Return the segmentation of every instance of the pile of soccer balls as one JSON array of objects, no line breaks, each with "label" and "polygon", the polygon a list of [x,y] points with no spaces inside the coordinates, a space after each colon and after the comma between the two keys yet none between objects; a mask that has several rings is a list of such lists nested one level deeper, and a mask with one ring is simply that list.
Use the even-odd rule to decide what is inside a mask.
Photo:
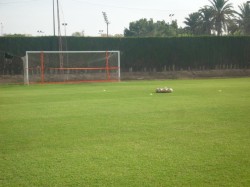
[{"label": "pile of soccer balls", "polygon": [[162,88],[158,88],[156,89],[156,93],[172,93],[173,91],[173,89],[171,88],[166,87]]}]

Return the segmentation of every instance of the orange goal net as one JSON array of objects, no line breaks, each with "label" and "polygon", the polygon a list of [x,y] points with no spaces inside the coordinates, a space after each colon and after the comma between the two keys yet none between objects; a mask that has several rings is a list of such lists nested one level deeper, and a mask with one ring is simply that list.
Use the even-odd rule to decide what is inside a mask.
[{"label": "orange goal net", "polygon": [[120,81],[120,51],[26,51],[26,59],[24,65],[24,84],[41,83],[63,83],[86,82],[107,82]]}]

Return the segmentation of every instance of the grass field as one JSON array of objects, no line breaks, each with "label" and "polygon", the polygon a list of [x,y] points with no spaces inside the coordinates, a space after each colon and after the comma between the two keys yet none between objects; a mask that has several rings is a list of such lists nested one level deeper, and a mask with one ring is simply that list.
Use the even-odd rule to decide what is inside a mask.
[{"label": "grass field", "polygon": [[[250,78],[239,78],[235,79],[178,80],[83,84],[69,85],[33,85],[29,86],[17,85],[0,85],[0,186],[143,186],[250,186]],[[154,93],[155,88],[167,86],[174,88],[174,93],[168,94],[158,94]]]}]

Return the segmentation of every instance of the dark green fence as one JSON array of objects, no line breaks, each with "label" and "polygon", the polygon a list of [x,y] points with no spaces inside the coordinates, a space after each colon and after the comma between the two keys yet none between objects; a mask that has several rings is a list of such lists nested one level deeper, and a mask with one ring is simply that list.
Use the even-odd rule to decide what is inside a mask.
[{"label": "dark green fence", "polygon": [[[75,51],[80,50],[84,51],[97,50],[121,50],[121,65],[122,71],[169,71],[184,70],[237,69],[246,69],[250,68],[250,37],[194,37],[160,38],[104,38],[82,37],[62,37],[63,46],[63,50]],[[38,51],[43,50],[45,51],[58,50],[58,44],[59,42],[57,37],[0,37],[0,74],[15,74],[22,73],[22,64],[19,57],[24,56],[26,51]],[[6,54],[14,56],[12,60],[5,58]]]}]

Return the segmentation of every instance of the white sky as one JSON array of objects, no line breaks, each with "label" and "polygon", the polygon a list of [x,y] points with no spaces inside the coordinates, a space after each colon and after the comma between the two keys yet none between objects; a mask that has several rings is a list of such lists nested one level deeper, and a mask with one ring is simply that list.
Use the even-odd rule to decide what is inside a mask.
[{"label": "white sky", "polygon": [[[106,25],[103,18],[102,11],[106,12],[110,22],[109,29],[109,34],[123,34],[124,28],[128,28],[130,22],[145,18],[149,19],[152,18],[156,21],[158,20],[163,21],[170,22],[169,14],[174,14],[173,20],[177,19],[178,25],[180,26],[184,26],[183,22],[185,17],[187,17],[190,13],[198,11],[202,7],[210,4],[208,0],[130,0],[59,0],[60,8],[60,15],[61,23],[67,23],[66,30],[67,35],[70,35],[74,32],[80,32],[84,31],[85,36],[99,36],[99,30],[103,30],[106,34]],[[53,35],[53,0],[0,0],[0,15],[1,31],[0,36],[2,33],[9,34],[30,34],[34,36],[41,35],[37,30],[44,32],[44,35]],[[233,5],[238,12],[238,6],[247,1],[245,0],[229,0]],[[65,35],[65,27],[61,26],[62,35]],[[56,26],[56,34],[57,32],[57,24]],[[55,8],[56,6],[56,0],[55,1]]]}]

